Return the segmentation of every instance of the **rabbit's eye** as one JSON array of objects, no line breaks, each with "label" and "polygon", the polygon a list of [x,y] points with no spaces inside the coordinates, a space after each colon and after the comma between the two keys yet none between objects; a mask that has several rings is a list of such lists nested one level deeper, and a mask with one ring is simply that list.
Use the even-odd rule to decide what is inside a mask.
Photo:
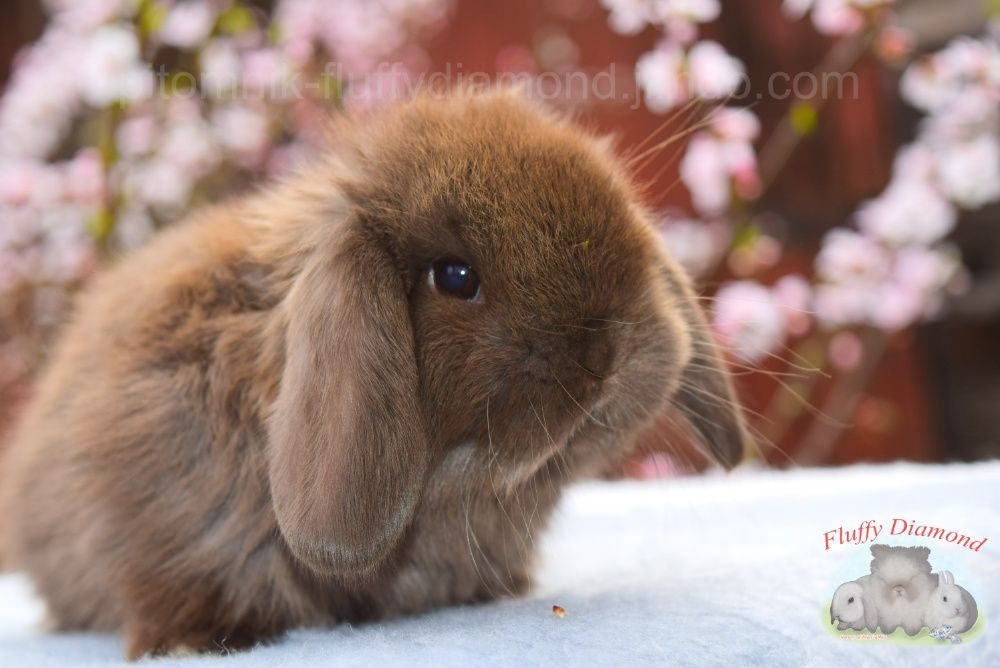
[{"label": "rabbit's eye", "polygon": [[459,260],[449,259],[435,261],[429,273],[429,281],[432,287],[444,294],[473,302],[479,301],[481,297],[479,276],[471,266]]},{"label": "rabbit's eye", "polygon": [[853,597],[849,597],[848,602],[850,604],[854,602],[855,600],[855,598]]},{"label": "rabbit's eye", "polygon": [[947,602],[948,601],[948,597],[947,596],[943,596],[943,602]]}]

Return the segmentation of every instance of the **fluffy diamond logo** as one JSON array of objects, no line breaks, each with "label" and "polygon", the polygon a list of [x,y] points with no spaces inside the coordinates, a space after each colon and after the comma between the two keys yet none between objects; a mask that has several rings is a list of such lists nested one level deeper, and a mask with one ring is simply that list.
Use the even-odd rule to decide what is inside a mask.
[{"label": "fluffy diamond logo", "polygon": [[[961,643],[964,635],[978,627],[979,610],[973,594],[960,584],[962,579],[948,570],[934,571],[930,560],[931,550],[924,546],[909,547],[875,544],[870,547],[872,558],[870,572],[836,587],[829,608],[829,622],[847,639],[886,639],[900,628],[910,638],[929,638],[938,643]],[[862,543],[878,538],[878,526],[873,523],[859,528],[851,540],[842,542]],[[881,636],[864,636],[881,632]],[[862,633],[852,635],[851,630]]]}]

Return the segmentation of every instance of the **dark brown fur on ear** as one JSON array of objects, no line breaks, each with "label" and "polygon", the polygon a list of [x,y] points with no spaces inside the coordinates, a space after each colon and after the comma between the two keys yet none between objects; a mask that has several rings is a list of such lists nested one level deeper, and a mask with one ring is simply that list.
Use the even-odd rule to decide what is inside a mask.
[{"label": "dark brown fur on ear", "polygon": [[670,259],[664,259],[667,267],[664,272],[670,291],[678,296],[677,305],[681,316],[687,324],[691,340],[691,356],[683,372],[674,403],[681,411],[701,445],[727,470],[739,464],[745,454],[748,438],[744,418],[733,387],[730,375],[714,341],[702,310],[686,276]]},{"label": "dark brown fur on ear", "polygon": [[428,451],[419,404],[416,363],[405,289],[386,248],[355,219],[332,228],[327,242],[316,248],[293,286],[285,306],[289,320],[281,387],[269,425],[268,457],[272,495],[279,526],[293,553],[318,571],[341,574],[371,571],[395,547],[411,518],[427,474]]}]

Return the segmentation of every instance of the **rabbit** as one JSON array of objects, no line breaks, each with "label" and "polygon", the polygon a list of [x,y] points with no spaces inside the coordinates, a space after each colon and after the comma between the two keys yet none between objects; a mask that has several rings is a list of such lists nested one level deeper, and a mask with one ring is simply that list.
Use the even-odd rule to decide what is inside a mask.
[{"label": "rabbit", "polygon": [[837,623],[838,630],[850,629],[875,631],[878,625],[878,614],[877,607],[871,593],[871,575],[867,575],[855,580],[844,583],[838,587],[834,594],[830,608],[831,624]]},{"label": "rabbit", "polygon": [[379,112],[345,114],[332,121],[330,148],[299,173],[248,196],[196,212],[94,280],[78,302],[0,467],[5,565],[32,575],[58,630],[97,629],[121,632],[126,657],[237,649],[278,638],[288,629],[376,619],[519,594],[529,586],[535,543],[566,484],[621,462],[641,431],[667,410],[684,416],[716,460],[729,469],[741,459],[747,436],[728,376],[688,280],[658,240],[650,217],[609,143],[511,90],[420,95]]},{"label": "rabbit", "polygon": [[955,583],[953,574],[948,571],[943,571],[937,575],[937,586],[931,596],[924,613],[923,622],[928,628],[932,630],[947,626],[951,628],[952,633],[957,634],[963,633],[971,629],[978,619],[978,610],[975,600],[969,592]]},{"label": "rabbit", "polygon": [[871,563],[872,587],[872,596],[878,611],[879,626],[884,633],[890,634],[901,626],[908,635],[916,635],[923,627],[923,614],[935,585],[928,559],[930,552],[927,547],[902,547],[877,544],[870,548],[874,558]]}]

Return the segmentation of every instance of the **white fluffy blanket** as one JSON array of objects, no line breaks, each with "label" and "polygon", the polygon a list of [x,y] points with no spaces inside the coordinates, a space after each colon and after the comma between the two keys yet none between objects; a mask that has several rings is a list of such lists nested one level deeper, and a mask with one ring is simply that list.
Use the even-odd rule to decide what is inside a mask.
[{"label": "white fluffy blanket", "polygon": [[[229,656],[155,660],[157,666],[275,667],[311,665],[366,666],[422,665],[445,666],[714,665],[737,666],[1000,666],[1000,462],[971,465],[927,466],[905,465],[788,472],[750,472],[664,482],[591,483],[571,489],[543,542],[537,589],[527,598],[445,610],[385,623],[293,632],[280,643]],[[898,631],[889,638],[849,639],[831,629],[828,607],[835,585],[868,573],[869,545],[826,545],[825,532],[856,528],[869,518],[884,527],[878,541],[896,545],[928,545],[934,571],[949,569],[978,602],[980,620],[960,645],[933,639],[924,631],[913,640]],[[121,665],[120,640],[107,635],[46,635],[34,630],[43,610],[23,577],[0,575],[0,666],[29,668]],[[904,535],[888,536],[895,518],[988,539],[978,552],[941,540]],[[553,604],[566,609],[564,618],[552,613]]]}]

